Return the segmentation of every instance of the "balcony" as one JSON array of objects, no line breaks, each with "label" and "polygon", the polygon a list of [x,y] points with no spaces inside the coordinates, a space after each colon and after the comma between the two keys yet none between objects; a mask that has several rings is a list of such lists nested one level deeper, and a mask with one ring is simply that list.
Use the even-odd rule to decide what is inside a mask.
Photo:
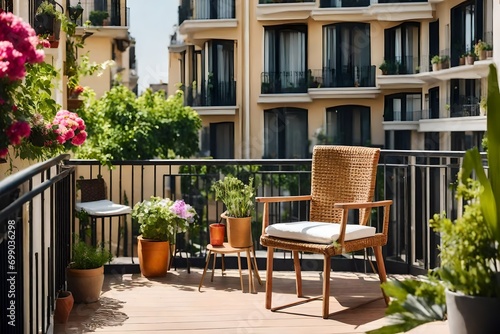
[{"label": "balcony", "polygon": [[397,131],[402,130],[413,130],[418,131],[419,121],[422,117],[422,110],[416,110],[412,111],[406,111],[404,114],[400,111],[393,111],[388,114],[384,115],[384,120],[383,125],[384,131],[393,130]]},{"label": "balcony", "polygon": [[[201,91],[198,91],[192,86],[187,87],[185,104],[190,106],[194,109],[201,115],[206,114],[211,110],[217,110],[219,111],[218,115],[227,115],[229,114],[234,115],[237,108],[236,105],[236,82],[234,81],[209,83],[203,79],[201,82]],[[226,108],[220,108],[222,107],[228,107]]]},{"label": "balcony", "polygon": [[312,10],[311,17],[317,21],[335,21],[348,22],[353,21],[357,22],[380,21],[395,21],[433,19],[433,8],[431,4],[424,0],[418,0],[414,1],[408,0],[395,1],[387,0],[386,1],[378,0],[320,0],[319,7]]},{"label": "balcony", "polygon": [[[260,181],[256,190],[258,195],[306,194],[309,188],[311,160],[159,160],[115,162],[115,169],[109,170],[90,160],[68,160],[69,156],[61,156],[33,166],[1,182],[0,221],[3,229],[9,218],[9,230],[16,229],[16,272],[8,274],[26,278],[16,280],[16,317],[32,320],[19,323],[18,331],[47,333],[52,324],[55,294],[65,285],[65,267],[69,262],[71,234],[80,228],[72,212],[77,191],[74,181],[81,177],[89,178],[101,174],[108,184],[108,199],[123,203],[127,193],[129,203],[135,203],[152,195],[184,199],[195,207],[200,216],[197,226],[188,234],[177,239],[177,246],[189,249],[190,274],[186,273],[187,257],[175,257],[174,267],[165,278],[149,280],[139,276],[135,245],[137,233],[129,219],[120,227],[107,219],[96,226],[97,237],[106,241],[118,259],[106,266],[107,280],[101,302],[74,308],[69,326],[83,325],[87,332],[100,327],[122,331],[164,330],[165,326],[175,331],[208,328],[255,328],[255,316],[262,320],[256,324],[282,329],[288,326],[299,332],[306,327],[325,327],[325,332],[343,332],[363,332],[372,327],[371,321],[378,319],[377,327],[383,320],[385,306],[381,300],[370,304],[367,314],[365,307],[343,313],[342,317],[333,316],[330,322],[317,317],[317,304],[307,304],[295,310],[310,316],[303,317],[294,313],[270,312],[264,309],[263,287],[255,294],[241,294],[235,258],[227,256],[228,274],[224,277],[217,276],[211,284],[207,278],[202,294],[196,291],[205,257],[204,245],[208,242],[207,226],[218,219],[224,208],[207,195],[208,186],[229,170],[235,173],[250,171]],[[385,248],[387,272],[394,274],[423,274],[438,263],[439,238],[429,227],[429,214],[445,211],[451,219],[456,218],[458,209],[455,203],[453,189],[448,186],[455,178],[464,152],[402,151],[381,151],[376,196],[394,200],[390,222],[388,244]],[[341,311],[348,305],[355,305],[367,297],[380,296],[379,286],[366,262],[366,256],[373,260],[373,255],[352,254],[333,259],[333,269],[350,273],[334,273],[331,279],[344,287],[342,291],[333,289],[332,310]],[[304,288],[314,294],[321,288],[318,279],[322,259],[304,253]],[[271,224],[280,219],[308,219],[308,208],[291,203],[285,207],[271,206]],[[288,253],[281,253],[275,264],[276,270],[289,271],[276,274],[275,283],[293,283],[293,261]],[[266,260],[262,249],[257,248],[258,267],[263,274]],[[278,292],[280,299],[294,298],[288,285]],[[9,287],[4,284],[0,291],[0,304],[8,300]],[[5,247],[0,247],[0,263],[6,264],[8,253]],[[381,224],[382,215],[373,213],[372,224]],[[262,207],[257,205],[254,219],[258,221]],[[165,300],[176,300],[175,306],[165,307]],[[6,280],[7,270],[2,270],[0,277]],[[242,315],[252,316],[247,325]],[[256,226],[254,237],[260,235],[260,227]],[[55,333],[64,333],[67,328],[63,326]],[[32,289],[43,281],[42,288]],[[215,300],[217,304],[216,315],[213,308]],[[284,176],[288,182],[278,182]],[[366,271],[357,274],[353,270]]]},{"label": "balcony", "polygon": [[179,17],[179,33],[186,35],[192,35],[198,32],[202,32],[207,29],[218,29],[223,31],[228,29],[237,27],[237,22],[235,14],[235,0],[199,0],[187,1],[183,0],[178,9]]},{"label": "balcony", "polygon": [[273,20],[271,21],[288,20],[306,20],[310,17],[311,12],[316,6],[316,0],[260,0],[257,6],[256,11],[257,20],[262,21],[266,21]]},{"label": "balcony", "polygon": [[420,61],[419,57],[409,56],[404,57],[395,57],[389,60],[385,60],[379,67],[383,74],[377,76],[377,83],[380,88],[388,89],[409,88],[421,88],[426,82],[416,74],[420,74]]}]

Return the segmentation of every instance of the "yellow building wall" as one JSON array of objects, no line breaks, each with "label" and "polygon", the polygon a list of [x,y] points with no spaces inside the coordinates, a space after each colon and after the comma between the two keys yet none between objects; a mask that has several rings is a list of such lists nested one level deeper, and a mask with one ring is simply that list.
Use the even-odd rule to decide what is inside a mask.
[{"label": "yellow building wall", "polygon": [[[91,36],[86,39],[84,47],[79,56],[87,53],[88,52],[90,60],[97,63],[102,63],[112,59],[112,39],[105,37]],[[100,76],[96,73],[91,76],[82,76],[79,83],[83,86],[90,86],[95,92],[98,99],[111,88],[111,68],[108,68],[104,70]]]}]

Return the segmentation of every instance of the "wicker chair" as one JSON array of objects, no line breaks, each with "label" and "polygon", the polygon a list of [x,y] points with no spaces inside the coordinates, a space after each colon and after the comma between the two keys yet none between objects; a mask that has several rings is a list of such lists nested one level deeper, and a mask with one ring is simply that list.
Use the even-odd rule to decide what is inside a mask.
[{"label": "wicker chair", "polygon": [[[375,186],[377,166],[380,153],[380,149],[374,148],[339,146],[314,146],[312,163],[311,194],[299,196],[257,197],[255,201],[263,203],[263,211],[262,234],[260,238],[261,245],[267,247],[266,296],[265,307],[273,311],[315,300],[321,299],[321,296],[310,298],[282,306],[272,308],[272,290],[273,256],[275,248],[292,251],[296,278],[296,292],[298,297],[303,297],[299,252],[309,252],[324,255],[323,294],[323,318],[329,318],[330,273],[332,256],[372,247],[376,258],[380,281],[385,283],[386,277],[382,248],[387,242],[389,215],[391,200],[372,202]],[[289,202],[292,201],[310,201],[309,222],[280,223],[269,225],[269,203]],[[383,207],[383,226],[381,232],[376,233],[375,228],[367,225],[371,210],[376,207]],[[359,224],[347,224],[348,210],[359,209]],[[389,299],[384,295],[387,304]]]}]

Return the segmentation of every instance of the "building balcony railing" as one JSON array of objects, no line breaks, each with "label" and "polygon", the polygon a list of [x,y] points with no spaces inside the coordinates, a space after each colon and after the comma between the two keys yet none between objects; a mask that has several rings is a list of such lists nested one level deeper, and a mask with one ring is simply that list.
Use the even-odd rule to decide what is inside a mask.
[{"label": "building balcony railing", "polygon": [[79,2],[83,10],[82,14],[77,18],[73,19],[78,25],[82,26],[88,22],[93,26],[128,26],[128,8],[121,4],[121,0],[97,0],[99,1],[91,0],[71,0],[69,5],[73,8],[76,8]]},{"label": "building balcony railing", "polygon": [[179,26],[186,20],[206,20],[229,19],[235,19],[235,0],[194,0],[190,1],[182,0],[181,4],[178,8],[179,22]]},{"label": "building balcony railing", "polygon": [[402,3],[419,3],[428,2],[428,0],[320,0],[320,8],[334,8],[357,7],[367,7],[373,4]]},{"label": "building balcony railing", "polygon": [[285,71],[281,72],[261,72],[261,94],[270,94],[293,93],[306,93],[308,88],[308,81],[307,71]]},{"label": "building balcony railing", "polygon": [[384,115],[384,121],[392,121],[396,122],[401,121],[414,121],[414,122],[419,120],[422,119],[422,110],[415,110],[413,111],[405,111],[407,112],[403,113],[400,111],[392,111]]},{"label": "building balcony railing", "polygon": [[[74,207],[77,196],[76,181],[81,176],[93,178],[100,174],[108,185],[107,198],[116,202],[132,205],[153,195],[174,199],[183,199],[194,207],[198,214],[197,220],[188,233],[177,238],[176,247],[189,252],[189,257],[180,258],[176,263],[181,266],[189,259],[191,267],[204,267],[209,225],[220,220],[224,207],[210,195],[210,186],[224,174],[231,173],[244,180],[254,177],[257,196],[302,195],[310,193],[311,159],[273,160],[222,160],[216,159],[121,161],[114,161],[114,169],[103,168],[96,160],[67,160],[70,156],[62,156],[30,167],[0,182],[0,231],[9,231],[9,242],[0,238],[0,262],[4,267],[0,272],[0,279],[7,283],[15,274],[15,294],[12,294],[13,283],[0,286],[0,308],[5,309],[14,304],[16,319],[32,319],[16,323],[16,333],[31,333],[50,328],[57,292],[65,287],[65,270],[70,260],[72,235],[80,230],[80,224],[74,215]],[[448,185],[454,182],[462,160],[463,152],[420,151],[398,151],[382,150],[380,159],[374,200],[392,199],[388,241],[384,249],[387,272],[397,274],[423,274],[438,265],[439,234],[434,233],[429,225],[429,218],[435,213],[445,212],[450,219],[455,219],[460,208],[455,199],[454,189]],[[137,247],[138,225],[129,217],[121,222],[107,218],[90,229],[98,241],[105,241],[119,261],[106,265],[105,271],[127,273],[138,272]],[[309,207],[303,202],[291,202],[284,206],[280,203],[269,206],[270,224],[283,220],[293,221],[308,220]],[[338,257],[332,260],[338,270],[363,270],[367,263],[362,253],[346,257]],[[264,207],[257,203],[253,216],[253,239],[257,240],[262,230],[259,221]],[[275,264],[277,270],[292,270],[293,259],[283,257],[283,261]],[[372,212],[370,224],[379,228],[383,223],[382,212]],[[310,258],[308,268],[321,268],[321,259]],[[1,333],[11,332],[5,320],[0,325]],[[265,271],[265,260],[258,267]],[[255,241],[258,251],[263,248]]]},{"label": "building balcony railing", "polygon": [[292,3],[311,3],[317,1],[315,0],[259,0],[259,4],[279,4],[283,3],[287,4]]},{"label": "building balcony railing", "polygon": [[480,116],[480,107],[478,103],[473,103],[471,104],[454,104],[450,106],[450,117],[463,117],[476,116]]},{"label": "building balcony railing", "polygon": [[311,70],[308,83],[310,88],[334,88],[357,87],[375,87],[375,73],[376,69],[374,65],[369,66],[357,66],[351,67],[345,66],[339,69],[326,67],[320,70],[320,69]]},{"label": "building balcony railing", "polygon": [[420,60],[418,56],[400,56],[396,57],[392,57],[388,59],[384,60],[384,62],[379,67],[384,75],[398,75],[415,74],[420,72]]},{"label": "building balcony railing", "polygon": [[218,82],[213,83],[202,80],[201,83],[201,91],[196,90],[191,86],[187,87],[186,100],[186,105],[193,107],[227,106],[236,106],[236,81]]}]

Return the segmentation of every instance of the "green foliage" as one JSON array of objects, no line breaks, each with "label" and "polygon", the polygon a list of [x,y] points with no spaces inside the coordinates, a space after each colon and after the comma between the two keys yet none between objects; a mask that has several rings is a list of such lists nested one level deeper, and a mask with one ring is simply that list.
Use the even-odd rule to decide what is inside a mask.
[{"label": "green foliage", "polygon": [[[191,221],[192,223],[196,214],[193,208],[182,201],[178,201],[174,202],[169,199],[165,199],[158,197],[153,196],[148,200],[137,203],[134,207],[132,213],[132,218],[137,220],[139,224],[139,230],[143,238],[159,241],[169,241],[174,242],[176,233],[186,232]],[[176,210],[181,210],[182,214],[176,213]]]},{"label": "green foliage", "polygon": [[108,18],[109,16],[108,12],[104,11],[96,10],[95,11],[91,11],[89,15],[89,19],[92,25],[95,26],[102,26],[103,24],[103,20]]},{"label": "green foliage", "polygon": [[431,276],[430,279],[417,280],[411,279],[407,279],[402,281],[394,280],[383,283],[382,287],[385,293],[392,298],[391,302],[386,312],[392,323],[379,329],[366,332],[370,334],[388,334],[405,332],[424,323],[441,320],[445,320],[446,308],[444,286]]},{"label": "green foliage", "polygon": [[36,11],[37,16],[38,15],[41,14],[45,14],[53,16],[56,16],[57,14],[56,8],[55,8],[54,4],[53,4],[48,1],[42,1],[38,7]]},{"label": "green foliage", "polygon": [[221,200],[227,208],[226,214],[230,217],[241,218],[251,216],[254,204],[255,191],[253,187],[253,178],[250,178],[248,184],[243,183],[242,181],[235,177],[230,176],[226,176],[223,180],[219,180],[212,184],[212,189],[215,193],[216,200]]},{"label": "green foliage", "polygon": [[183,93],[179,91],[165,100],[163,92],[154,93],[149,89],[137,99],[134,93],[122,85],[118,85],[113,88],[97,101],[91,93],[84,92],[87,98],[87,104],[80,116],[85,119],[89,136],[86,142],[77,153],[78,157],[96,159],[103,164],[110,165],[112,160],[127,160],[162,158],[189,157],[198,152],[198,132],[201,128],[201,120],[195,111],[189,107],[185,107],[183,101]]},{"label": "green foliage", "polygon": [[95,247],[88,244],[81,240],[78,240],[73,246],[72,262],[69,264],[69,268],[74,269],[91,269],[98,268],[111,261],[113,257],[109,250],[105,249],[102,245]]}]

